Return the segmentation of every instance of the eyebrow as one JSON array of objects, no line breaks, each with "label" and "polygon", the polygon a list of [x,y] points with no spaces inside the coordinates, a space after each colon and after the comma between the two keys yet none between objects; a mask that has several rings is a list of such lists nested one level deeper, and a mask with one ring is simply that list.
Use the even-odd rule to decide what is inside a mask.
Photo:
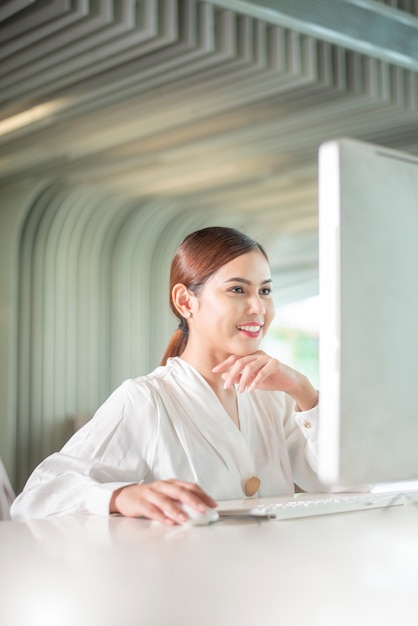
[{"label": "eyebrow", "polygon": [[[251,281],[248,280],[243,278],[238,277],[234,277],[229,279],[228,278],[225,282],[225,283],[232,282],[239,282],[247,285],[251,285],[252,284]],[[269,278],[261,282],[261,284],[265,284],[273,282],[271,278]]]}]

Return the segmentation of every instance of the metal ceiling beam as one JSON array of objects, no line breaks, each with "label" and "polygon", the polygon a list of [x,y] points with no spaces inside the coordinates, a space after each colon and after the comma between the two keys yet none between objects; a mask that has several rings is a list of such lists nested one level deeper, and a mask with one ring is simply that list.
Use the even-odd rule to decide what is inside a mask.
[{"label": "metal ceiling beam", "polygon": [[374,0],[208,0],[212,4],[311,36],[410,70],[418,71],[418,17],[403,11],[393,8]]}]

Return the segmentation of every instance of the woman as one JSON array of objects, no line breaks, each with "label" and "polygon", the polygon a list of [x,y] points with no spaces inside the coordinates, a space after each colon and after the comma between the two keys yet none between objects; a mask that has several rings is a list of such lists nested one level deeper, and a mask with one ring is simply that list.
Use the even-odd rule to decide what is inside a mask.
[{"label": "woman", "polygon": [[60,452],[48,457],[34,472],[12,507],[12,518],[18,519],[79,512],[146,517],[170,526],[187,520],[182,504],[200,511],[217,506],[215,501],[255,496],[273,496],[293,493],[295,483],[305,490],[318,489],[319,484],[314,473],[318,393],[306,377],[258,349],[274,317],[269,263],[264,250],[258,243],[236,230],[222,227],[210,227],[190,234],[179,247],[172,262],[170,282],[171,306],[180,323],[169,344],[160,367],[150,374],[124,382],[100,408],[90,422],[75,434]]}]

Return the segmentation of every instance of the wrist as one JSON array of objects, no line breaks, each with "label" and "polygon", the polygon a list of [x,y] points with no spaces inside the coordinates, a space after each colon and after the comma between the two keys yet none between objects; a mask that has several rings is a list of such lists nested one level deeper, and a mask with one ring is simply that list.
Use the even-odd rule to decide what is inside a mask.
[{"label": "wrist", "polygon": [[319,393],[312,385],[308,379],[304,376],[302,376],[300,383],[290,394],[292,398],[295,402],[295,410],[299,412],[302,411],[306,411],[310,410],[318,405],[319,399]]},{"label": "wrist", "polygon": [[109,503],[109,512],[110,514],[115,513],[120,513],[120,511],[117,504],[117,499],[119,495],[125,488],[125,486],[123,486],[113,492]]}]

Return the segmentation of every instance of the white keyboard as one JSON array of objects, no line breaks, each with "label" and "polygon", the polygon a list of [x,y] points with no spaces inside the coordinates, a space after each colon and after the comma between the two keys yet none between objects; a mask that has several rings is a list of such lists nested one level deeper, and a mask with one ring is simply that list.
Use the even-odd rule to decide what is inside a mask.
[{"label": "white keyboard", "polygon": [[408,504],[418,505],[418,491],[404,491],[406,492],[358,493],[308,494],[301,494],[295,497],[281,498],[274,502],[267,502],[251,506],[251,501],[245,501],[245,507],[240,507],[238,503],[233,507],[218,510],[220,517],[235,516],[248,516],[281,520],[320,515],[325,515],[378,508],[383,508]]}]

